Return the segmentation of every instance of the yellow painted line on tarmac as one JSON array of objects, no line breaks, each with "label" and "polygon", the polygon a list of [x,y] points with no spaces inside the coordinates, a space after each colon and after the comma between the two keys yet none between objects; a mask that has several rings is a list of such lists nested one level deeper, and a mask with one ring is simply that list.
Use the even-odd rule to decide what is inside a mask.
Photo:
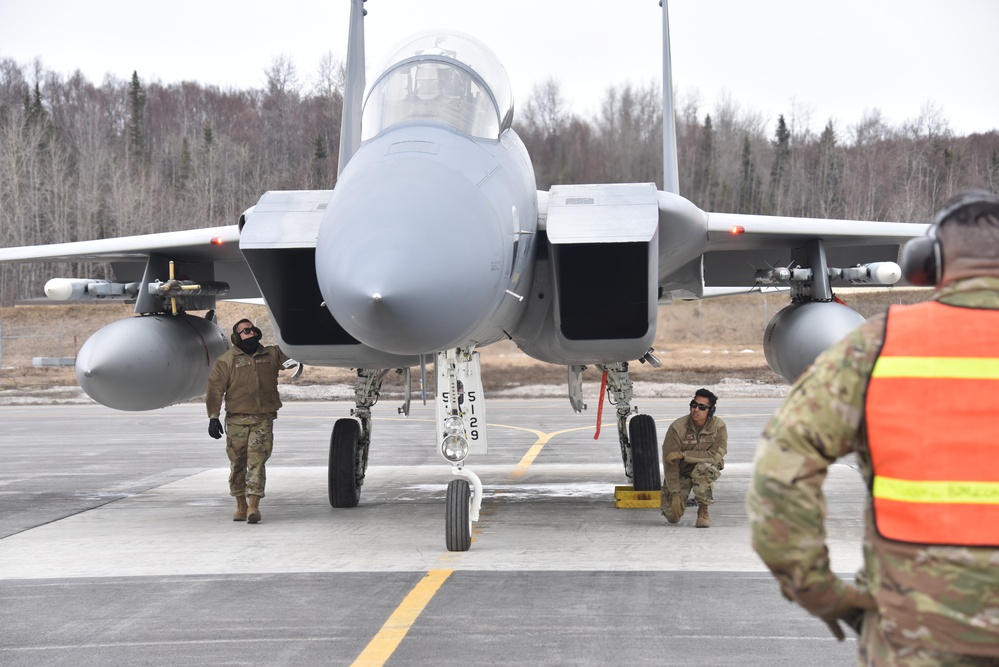
[{"label": "yellow painted line on tarmac", "polygon": [[384,665],[392,655],[426,606],[454,570],[448,569],[428,571],[426,575],[403,600],[371,641],[352,664],[358,667],[372,667]]},{"label": "yellow painted line on tarmac", "polygon": [[515,467],[510,476],[514,479],[518,479],[524,475],[532,464],[550,438],[551,437],[545,436],[539,439],[528,451],[521,460]]},{"label": "yellow painted line on tarmac", "polygon": [[[406,597],[389,618],[352,665],[359,667],[371,667],[384,665],[398,647],[425,607],[454,570],[450,569],[437,569],[428,571],[426,575]],[[577,431],[592,431],[594,426],[577,427],[548,433],[534,429],[500,424],[487,424],[488,427],[520,430],[534,434],[538,438],[514,468],[509,477],[514,481],[525,474],[548,442],[556,436]],[[443,563],[458,564],[465,552],[443,552],[439,560]],[[477,525],[473,529],[472,541],[474,543],[481,528]],[[488,514],[484,507],[479,516]]]},{"label": "yellow painted line on tarmac", "polygon": [[502,428],[525,431],[532,433],[538,437],[537,441],[529,449],[515,467],[511,475],[511,479],[517,480],[524,475],[548,442],[556,436],[567,433],[586,430],[592,430],[594,426],[578,427],[547,433],[535,429],[499,424],[488,424],[489,427]]}]

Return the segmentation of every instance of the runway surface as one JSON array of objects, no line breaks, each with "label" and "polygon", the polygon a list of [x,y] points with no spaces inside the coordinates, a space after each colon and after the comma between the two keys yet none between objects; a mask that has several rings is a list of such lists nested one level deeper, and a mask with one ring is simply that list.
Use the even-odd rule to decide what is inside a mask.
[{"label": "runway surface", "polygon": [[[277,421],[261,524],[232,522],[224,445],[208,437],[204,406],[190,403],[148,413],[123,413],[92,405],[0,407],[0,665],[428,664],[557,665],[843,665],[854,661],[855,642],[836,643],[825,626],[782,598],[775,582],[750,547],[744,501],[757,436],[780,400],[731,398],[718,391],[730,438],[725,469],[715,488],[711,529],[694,529],[694,508],[676,525],[668,525],[656,509],[615,509],[614,485],[625,484],[612,408],[605,411],[601,438],[594,441],[595,410],[575,416],[566,400],[489,400],[489,452],[466,462],[485,484],[485,499],[469,552],[448,552],[444,545],[444,496],[451,468],[436,451],[432,407],[415,404],[408,419],[397,414],[398,402],[376,405],[369,470],[357,509],[333,509],[327,501],[326,464],[332,422],[349,414],[350,403],[287,403]],[[849,460],[834,466],[825,487],[831,505],[827,524],[833,568],[849,578],[859,566],[864,488]],[[656,419],[660,440],[671,420],[686,413],[688,399],[640,399],[636,405]]]}]

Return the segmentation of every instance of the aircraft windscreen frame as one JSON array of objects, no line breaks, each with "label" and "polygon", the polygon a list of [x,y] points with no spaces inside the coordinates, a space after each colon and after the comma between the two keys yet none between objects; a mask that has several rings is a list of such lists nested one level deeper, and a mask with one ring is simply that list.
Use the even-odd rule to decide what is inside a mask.
[{"label": "aircraft windscreen frame", "polygon": [[383,72],[371,86],[366,97],[362,119],[362,141],[372,138],[390,127],[407,120],[434,118],[473,137],[495,139],[512,124],[513,108],[512,88],[505,70],[494,54],[474,38],[455,32],[432,31],[415,36],[396,49],[379,71]]}]

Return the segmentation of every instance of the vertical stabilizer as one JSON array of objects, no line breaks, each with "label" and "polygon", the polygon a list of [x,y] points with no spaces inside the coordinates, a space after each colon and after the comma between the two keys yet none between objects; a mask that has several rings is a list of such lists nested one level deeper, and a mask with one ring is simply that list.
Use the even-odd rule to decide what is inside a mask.
[{"label": "vertical stabilizer", "polygon": [[341,129],[340,150],[338,164],[338,175],[342,172],[349,160],[359,148],[361,135],[361,116],[365,83],[364,30],[363,21],[366,11],[363,7],[365,0],[351,0],[351,7],[345,82]]},{"label": "vertical stabilizer", "polygon": [[663,191],[675,194],[679,194],[678,166],[675,117],[671,65],[667,0],[659,0],[662,7],[663,55],[663,164],[664,172]]}]

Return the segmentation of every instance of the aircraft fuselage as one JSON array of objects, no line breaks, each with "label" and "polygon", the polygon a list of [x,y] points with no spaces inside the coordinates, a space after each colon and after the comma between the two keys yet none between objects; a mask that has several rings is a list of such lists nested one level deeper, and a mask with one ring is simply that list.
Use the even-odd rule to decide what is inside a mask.
[{"label": "aircraft fuselage", "polygon": [[509,80],[495,55],[474,39],[457,33],[431,32],[417,35],[390,56],[367,91],[363,110],[362,143],[343,169],[319,228],[315,256],[317,281],[327,308],[346,333],[370,348],[397,355],[425,354],[469,345],[480,346],[508,336],[523,314],[531,284],[538,220],[536,185],[532,164],[524,144],[511,128],[513,103]]}]

